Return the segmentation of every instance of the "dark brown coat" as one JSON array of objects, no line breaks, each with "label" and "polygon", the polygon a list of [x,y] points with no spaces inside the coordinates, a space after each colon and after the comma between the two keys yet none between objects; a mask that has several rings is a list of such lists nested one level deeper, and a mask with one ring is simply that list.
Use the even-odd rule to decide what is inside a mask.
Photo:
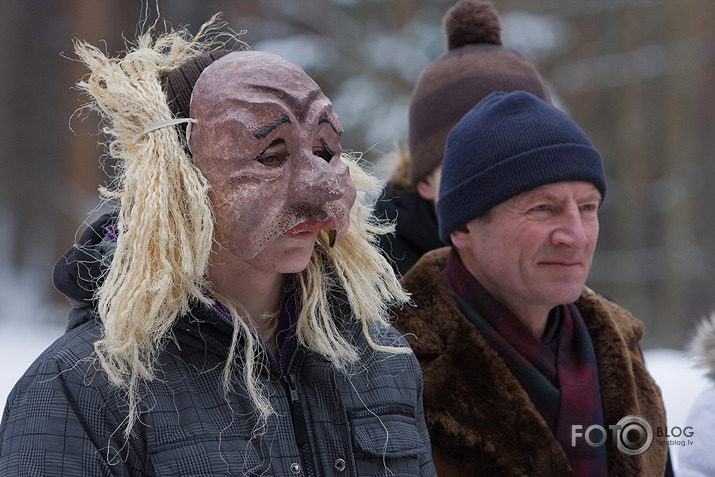
[{"label": "dark brown coat", "polygon": [[[564,451],[516,379],[503,361],[461,312],[444,283],[442,274],[449,248],[442,248],[426,254],[404,278],[403,284],[412,294],[414,306],[405,306],[397,312],[395,326],[406,335],[422,366],[424,378],[424,401],[426,418],[432,442],[433,457],[439,476],[564,476],[573,475]],[[659,389],[645,368],[638,347],[645,327],[626,310],[586,289],[577,304],[590,332],[597,359],[605,428],[630,414],[646,418],[653,428],[666,426],[665,413]],[[654,443],[644,454],[631,456],[619,452],[609,437],[607,444],[609,476],[650,476],[664,475],[668,448]]]}]

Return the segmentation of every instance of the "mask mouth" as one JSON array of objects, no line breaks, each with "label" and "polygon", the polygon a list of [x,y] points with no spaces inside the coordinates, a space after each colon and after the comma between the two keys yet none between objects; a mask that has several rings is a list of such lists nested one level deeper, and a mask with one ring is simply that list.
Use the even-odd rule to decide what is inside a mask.
[{"label": "mask mouth", "polygon": [[350,212],[342,204],[331,202],[319,207],[294,207],[286,211],[270,225],[254,230],[245,244],[235,251],[243,260],[249,260],[255,257],[265,249],[272,241],[281,236],[299,238],[308,233],[327,229],[331,247],[345,236],[350,223]]},{"label": "mask mouth", "polygon": [[307,232],[316,232],[325,229],[333,230],[337,228],[334,220],[331,216],[326,220],[321,220],[315,217],[311,217],[286,231],[282,234],[287,236],[296,235]]}]

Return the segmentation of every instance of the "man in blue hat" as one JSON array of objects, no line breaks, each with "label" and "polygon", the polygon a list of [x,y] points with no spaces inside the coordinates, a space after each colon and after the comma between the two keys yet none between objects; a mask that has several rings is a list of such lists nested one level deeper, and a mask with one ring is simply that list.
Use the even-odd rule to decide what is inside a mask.
[{"label": "man in blue hat", "polygon": [[585,287],[599,232],[598,211],[607,191],[602,158],[580,127],[554,107],[528,92],[492,93],[470,110],[449,133],[443,161],[437,213],[441,240],[451,245],[426,254],[404,277],[403,285],[412,293],[415,306],[398,309],[395,326],[408,336],[423,369],[425,411],[432,442],[434,459],[439,475],[643,475],[664,475],[668,448],[653,441],[653,431],[666,425],[661,393],[646,369],[638,349],[644,325],[625,310]]}]

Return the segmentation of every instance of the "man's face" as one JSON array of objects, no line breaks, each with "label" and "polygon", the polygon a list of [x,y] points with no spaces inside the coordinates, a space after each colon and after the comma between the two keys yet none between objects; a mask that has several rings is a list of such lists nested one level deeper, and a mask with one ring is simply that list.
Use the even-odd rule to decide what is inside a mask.
[{"label": "man's face", "polygon": [[466,227],[452,233],[451,238],[468,270],[497,300],[512,311],[528,309],[548,311],[555,306],[573,302],[578,298],[589,274],[596,245],[599,228],[597,213],[601,198],[599,191],[590,182],[568,181],[545,185],[518,195],[492,208],[487,220],[475,219],[467,223]]},{"label": "man's face", "polygon": [[201,75],[193,90],[190,113],[197,121],[189,139],[194,162],[211,184],[210,198],[215,216],[215,242],[239,260],[260,262],[264,268],[286,273],[302,270],[308,263],[319,229],[335,229],[337,241],[344,236],[349,226],[349,213],[355,199],[355,191],[347,165],[340,160],[342,129],[329,101],[314,82],[300,68],[275,55],[261,52],[239,52],[229,54],[211,64]]}]

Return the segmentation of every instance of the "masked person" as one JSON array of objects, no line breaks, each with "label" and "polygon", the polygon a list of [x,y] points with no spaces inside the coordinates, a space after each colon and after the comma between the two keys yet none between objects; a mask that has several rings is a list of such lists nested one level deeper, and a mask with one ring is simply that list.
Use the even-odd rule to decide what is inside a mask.
[{"label": "masked person", "polygon": [[668,447],[653,441],[653,433],[667,425],[660,391],[644,366],[638,347],[645,328],[629,312],[585,287],[596,245],[599,228],[598,211],[606,192],[606,180],[601,156],[584,133],[569,117],[529,92],[493,92],[471,109],[447,135],[437,213],[441,239],[452,245],[426,253],[402,281],[415,303],[397,310],[395,326],[406,335],[421,364],[425,382],[424,405],[438,475],[491,476],[498,475],[561,476],[662,476],[666,472]]},{"label": "masked person", "polygon": [[81,85],[103,114],[111,140],[109,151],[121,171],[114,188],[103,193],[118,202],[117,211],[96,221],[55,267],[54,282],[73,304],[68,329],[27,371],[9,396],[0,429],[0,475],[434,475],[421,398],[422,383],[418,361],[387,320],[387,305],[407,299],[391,269],[371,241],[380,228],[366,221],[377,182],[340,150],[341,124],[318,85],[297,66],[266,52],[216,50],[181,31],[160,35],[155,41],[145,34],[123,58],[110,58],[85,43],[75,49],[92,73]]},{"label": "masked person", "polygon": [[484,97],[495,91],[528,91],[549,102],[550,95],[536,68],[523,55],[502,45],[501,36],[502,28],[498,13],[491,2],[461,0],[445,13],[443,23],[448,51],[435,60],[422,71],[410,98],[408,147],[401,145],[384,157],[382,161],[392,167],[387,185],[376,207],[376,217],[394,221],[395,233],[380,235],[380,246],[390,259],[396,272],[403,276],[424,253],[446,245],[439,237],[435,206],[439,195],[441,166],[447,134],[460,118]]}]

